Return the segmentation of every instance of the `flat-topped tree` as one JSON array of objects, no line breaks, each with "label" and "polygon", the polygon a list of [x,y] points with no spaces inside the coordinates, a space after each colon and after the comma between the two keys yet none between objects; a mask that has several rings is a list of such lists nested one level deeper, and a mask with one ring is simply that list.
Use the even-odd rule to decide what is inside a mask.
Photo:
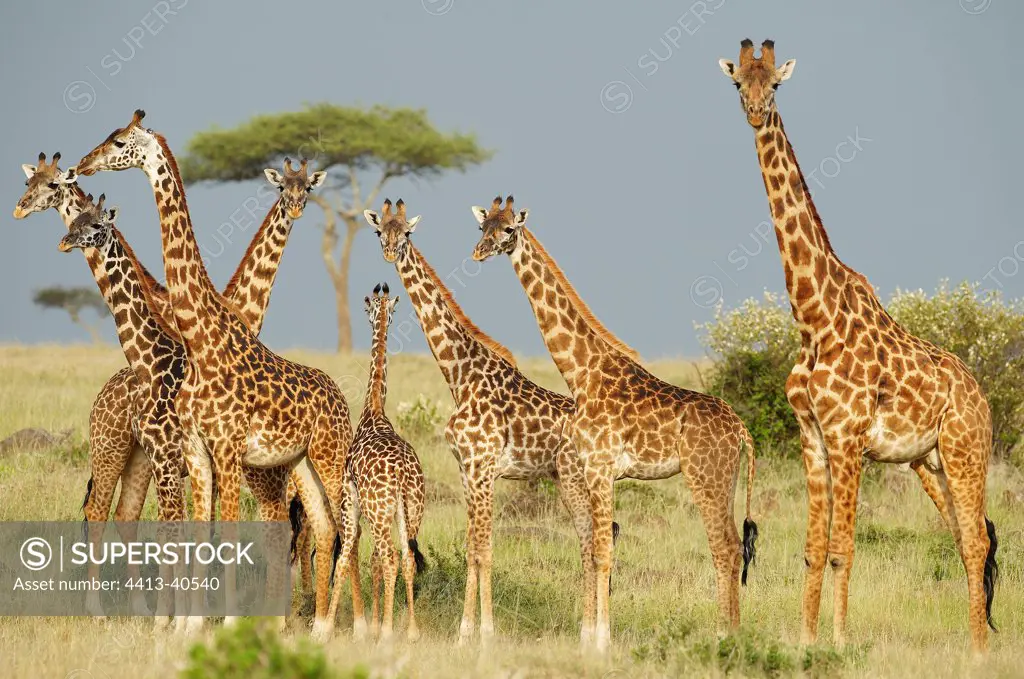
[{"label": "flat-topped tree", "polygon": [[65,311],[69,316],[71,321],[88,332],[94,343],[102,343],[101,337],[96,326],[85,321],[81,315],[83,310],[90,309],[94,310],[97,315],[104,316],[109,312],[102,296],[92,289],[81,287],[68,288],[61,286],[55,286],[36,290],[33,294],[33,303],[42,308],[60,309]]},{"label": "flat-topped tree", "polygon": [[[352,339],[348,284],[351,253],[357,231],[366,226],[362,213],[373,204],[385,183],[398,177],[433,178],[452,170],[463,171],[490,158],[491,152],[480,147],[472,135],[440,132],[430,123],[424,110],[377,106],[367,109],[320,103],[292,112],[256,116],[232,129],[213,129],[196,134],[188,143],[187,156],[180,161],[185,183],[245,181],[257,178],[270,161],[277,162],[287,155],[310,158],[329,175],[325,189],[309,198],[324,211],[322,256],[335,290],[338,321],[338,352],[350,352]],[[364,194],[361,182],[368,174],[372,179],[371,188]],[[339,253],[338,219],[346,226]]]}]

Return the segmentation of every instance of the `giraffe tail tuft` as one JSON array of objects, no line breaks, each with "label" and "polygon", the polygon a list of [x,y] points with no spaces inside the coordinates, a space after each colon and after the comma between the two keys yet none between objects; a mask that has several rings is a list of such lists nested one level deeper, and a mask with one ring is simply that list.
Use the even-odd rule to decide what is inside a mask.
[{"label": "giraffe tail tuft", "polygon": [[87,487],[81,507],[84,510],[91,496],[94,484],[94,480],[91,475],[87,483]]},{"label": "giraffe tail tuft", "polygon": [[999,571],[996,559],[996,554],[998,543],[994,523],[987,517],[985,517],[986,528],[990,544],[986,558],[984,570],[983,584],[986,597],[986,616],[989,627],[994,631],[998,631],[992,620],[992,607],[995,585],[998,579]]},{"label": "giraffe tail tuft", "polygon": [[304,508],[297,494],[292,499],[289,505],[289,520],[291,528],[290,559],[291,564],[295,564],[298,558],[297,547],[298,538],[302,529],[304,514]]},{"label": "giraffe tail tuft", "polygon": [[747,438],[741,443],[741,450],[746,449],[748,463],[745,514],[743,525],[742,548],[743,565],[741,577],[741,584],[746,586],[749,566],[756,560],[756,541],[759,533],[757,525],[751,518],[752,493],[756,467],[756,462],[753,442],[748,433]]},{"label": "giraffe tail tuft", "polygon": [[340,534],[336,534],[333,549],[332,564],[330,582],[330,584],[333,588],[336,569],[336,565],[340,557],[342,549],[342,543]]},{"label": "giraffe tail tuft", "polygon": [[747,585],[748,566],[756,560],[756,540],[758,536],[758,528],[755,522],[749,518],[745,518],[743,525],[742,554],[743,558],[743,566],[741,578],[741,584]]},{"label": "giraffe tail tuft", "polygon": [[421,574],[426,570],[427,566],[425,558],[419,549],[418,543],[416,539],[409,539],[408,545],[414,557],[416,574]]}]

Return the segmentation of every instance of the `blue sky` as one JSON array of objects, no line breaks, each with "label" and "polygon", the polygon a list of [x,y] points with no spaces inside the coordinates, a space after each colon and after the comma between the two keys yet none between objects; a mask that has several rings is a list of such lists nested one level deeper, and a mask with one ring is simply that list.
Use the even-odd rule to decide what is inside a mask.
[{"label": "blue sky", "polygon": [[[545,353],[526,299],[507,260],[465,264],[478,234],[469,207],[510,191],[530,213],[530,225],[604,323],[647,357],[694,356],[703,352],[693,323],[708,320],[717,299],[731,307],[766,290],[785,291],[753,142],[733,89],[716,66],[718,57],[736,58],[740,39],[776,39],[779,60],[797,58],[795,74],[778,92],[779,108],[836,251],[887,296],[898,287],[933,289],[941,278],[976,281],[1014,297],[1024,295],[1024,240],[1016,213],[1022,137],[1014,132],[1023,101],[1018,83],[1024,57],[1012,32],[1024,24],[1024,5],[997,0],[930,0],[846,3],[734,0],[622,3],[415,0],[387,3],[201,2],[197,0],[91,3],[6,3],[0,25],[5,127],[0,154],[6,161],[0,193],[8,260],[0,269],[0,342],[86,341],[88,337],[61,314],[34,309],[30,293],[46,284],[94,285],[81,255],[56,251],[64,228],[54,211],[18,222],[9,215],[23,189],[22,164],[59,150],[69,165],[127,120],[135,108],[182,153],[189,136],[212,125],[232,126],[255,114],[295,109],[305,102],[423,107],[442,130],[473,132],[496,156],[478,169],[428,182],[393,181],[385,193],[423,216],[413,239],[440,272],[461,271],[454,292],[478,325],[520,354]],[[333,348],[335,341],[333,291],[320,259],[317,208],[311,207],[293,230],[262,337],[272,348]],[[191,187],[188,198],[198,236],[216,283],[224,284],[244,251],[251,231],[223,246],[215,234],[260,184]],[[83,178],[82,187],[121,207],[120,226],[148,267],[161,270],[158,223],[150,189],[141,171]],[[362,231],[354,253],[352,292],[356,346],[370,344],[357,302],[380,280],[398,281],[371,233]],[[426,350],[418,331],[407,348]]]}]

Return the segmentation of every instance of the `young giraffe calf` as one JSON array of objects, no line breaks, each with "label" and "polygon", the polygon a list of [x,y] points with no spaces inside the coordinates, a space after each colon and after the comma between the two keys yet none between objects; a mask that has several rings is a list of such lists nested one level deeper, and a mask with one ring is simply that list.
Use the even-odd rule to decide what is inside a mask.
[{"label": "young giraffe calf", "polygon": [[[356,520],[365,515],[370,525],[373,535],[371,629],[384,641],[392,636],[394,600],[397,567],[391,533],[392,523],[397,519],[403,570],[409,610],[408,639],[414,642],[419,636],[414,614],[413,595],[413,577],[426,566],[416,541],[424,509],[424,477],[420,463],[412,446],[396,433],[384,410],[387,381],[387,334],[399,296],[390,297],[388,285],[374,287],[373,296],[364,299],[373,334],[370,375],[366,398],[349,454],[349,490],[352,506],[356,508]],[[379,617],[380,589],[382,577],[384,584],[383,621]]]}]

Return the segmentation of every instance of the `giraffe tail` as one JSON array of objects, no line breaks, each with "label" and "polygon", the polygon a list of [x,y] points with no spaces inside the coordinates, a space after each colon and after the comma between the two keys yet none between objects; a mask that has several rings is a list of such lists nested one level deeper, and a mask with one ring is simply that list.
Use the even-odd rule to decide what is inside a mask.
[{"label": "giraffe tail", "polygon": [[330,580],[330,584],[333,588],[335,578],[336,566],[341,554],[342,548],[342,542],[340,533],[335,535],[335,539],[333,549],[332,564]]},{"label": "giraffe tail", "polygon": [[[83,511],[87,505],[91,496],[94,484],[94,480],[91,475],[88,481],[86,490],[81,507]],[[83,520],[82,530],[83,542],[88,541],[88,517],[86,516]]]},{"label": "giraffe tail", "polygon": [[408,544],[409,548],[413,555],[415,564],[416,575],[422,574],[426,570],[427,566],[425,558],[419,548],[417,539],[409,539]]},{"label": "giraffe tail", "polygon": [[748,434],[741,445],[741,449],[746,449],[748,461],[745,514],[743,525],[742,548],[743,565],[741,577],[741,583],[746,586],[749,566],[756,560],[756,542],[758,535],[758,528],[756,524],[751,518],[751,509],[753,485],[755,474],[756,463],[753,443]]},{"label": "giraffe tail", "polygon": [[983,584],[986,597],[986,616],[989,627],[994,631],[998,631],[993,622],[991,612],[994,595],[995,584],[998,579],[998,566],[995,558],[998,544],[994,523],[987,517],[985,517],[986,528],[990,544],[986,558],[984,570]]},{"label": "giraffe tail", "polygon": [[290,547],[290,562],[294,565],[298,559],[297,546],[298,539],[303,528],[304,512],[304,508],[297,493],[292,499],[289,505],[289,520],[292,533]]}]

